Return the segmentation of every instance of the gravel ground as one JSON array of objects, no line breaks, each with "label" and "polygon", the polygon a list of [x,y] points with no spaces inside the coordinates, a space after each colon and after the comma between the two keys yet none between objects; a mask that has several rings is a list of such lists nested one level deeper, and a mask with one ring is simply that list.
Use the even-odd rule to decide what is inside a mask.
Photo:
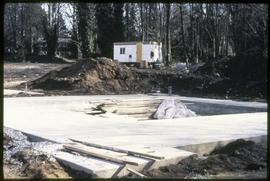
[{"label": "gravel ground", "polygon": [[20,132],[6,127],[4,127],[4,135],[3,164],[3,168],[4,178],[9,179],[15,179],[26,178],[30,179],[35,178],[89,178],[92,176],[82,172],[78,172],[67,167],[58,162],[53,156],[51,156],[54,151],[62,148],[62,144],[57,144],[50,142],[45,141],[41,142],[33,142],[29,141],[27,136]]}]

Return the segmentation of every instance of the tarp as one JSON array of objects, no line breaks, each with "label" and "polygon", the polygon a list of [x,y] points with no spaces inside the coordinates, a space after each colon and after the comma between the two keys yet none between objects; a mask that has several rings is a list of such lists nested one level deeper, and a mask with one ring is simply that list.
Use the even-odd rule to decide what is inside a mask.
[{"label": "tarp", "polygon": [[157,110],[153,116],[154,119],[169,119],[176,118],[191,117],[196,116],[196,113],[187,108],[185,104],[183,103],[178,99],[167,99],[162,101]]}]

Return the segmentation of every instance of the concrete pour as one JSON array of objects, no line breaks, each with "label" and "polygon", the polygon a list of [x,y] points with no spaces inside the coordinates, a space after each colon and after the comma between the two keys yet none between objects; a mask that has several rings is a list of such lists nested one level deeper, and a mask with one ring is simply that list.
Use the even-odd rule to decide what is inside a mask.
[{"label": "concrete pour", "polygon": [[[266,113],[267,104],[263,103],[249,102],[240,102],[228,100],[203,99],[199,98],[192,98],[177,96],[159,96],[137,95],[113,95],[111,96],[68,96],[46,97],[34,97],[4,98],[4,126],[19,130],[25,133],[45,139],[62,143],[69,142],[68,138],[110,146],[115,146],[121,148],[142,148],[149,147],[155,151],[163,149],[173,149],[172,147],[178,147],[188,145],[230,140],[234,139],[254,137],[263,135],[267,135],[267,113]],[[152,99],[169,98],[178,98],[181,100],[196,103],[202,103],[215,105],[232,106],[236,113],[239,107],[240,114],[229,114],[225,115],[203,116],[174,119],[138,121],[134,118],[130,119],[126,116],[107,116],[109,117],[93,116],[85,113],[90,107],[89,101],[95,100],[114,99]],[[82,169],[88,169],[99,177],[112,177],[117,171],[121,175],[128,173],[122,169],[119,171],[120,166],[116,164],[108,163],[103,163],[108,165],[99,168],[114,168],[109,172],[102,172],[91,164],[89,165],[78,165]],[[78,163],[78,157],[72,157],[66,153],[61,153],[57,152],[55,156],[70,163]],[[174,148],[173,158],[181,159],[193,153],[180,151],[177,154]],[[246,109],[254,108],[255,110],[266,111],[258,113],[241,113]],[[173,156],[168,151],[162,151],[164,158]],[[83,160],[90,159],[92,160],[84,163],[93,163],[99,165],[100,160],[95,163],[92,158],[85,158],[84,156]]]}]

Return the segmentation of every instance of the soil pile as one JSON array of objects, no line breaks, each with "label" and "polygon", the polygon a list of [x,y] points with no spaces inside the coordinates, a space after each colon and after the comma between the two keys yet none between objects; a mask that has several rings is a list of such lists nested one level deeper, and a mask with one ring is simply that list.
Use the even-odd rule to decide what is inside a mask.
[{"label": "soil pile", "polygon": [[[65,95],[67,90],[71,94],[117,94],[140,93],[150,93],[153,89],[158,87],[163,92],[168,92],[168,86],[172,85],[174,93],[178,93],[180,91],[190,91],[198,89],[198,87],[202,87],[205,81],[202,76],[187,75],[187,74],[175,71],[167,70],[142,69],[130,68],[125,65],[104,57],[100,57],[95,59],[93,58],[81,60],[74,64],[68,67],[66,67],[58,71],[52,71],[42,77],[28,83],[28,87],[31,89],[41,89],[55,93],[57,91]],[[24,88],[25,84],[21,84],[18,88]]]},{"label": "soil pile", "polygon": [[[196,71],[184,72],[165,68],[160,70],[150,69],[143,69],[131,68],[110,59],[102,57],[85,59],[81,60],[76,63],[57,71],[50,72],[42,77],[28,83],[29,89],[42,89],[53,94],[57,93],[64,94],[118,94],[141,93],[149,93],[155,89],[159,90],[164,93],[168,93],[168,87],[172,85],[172,90],[173,94],[178,94],[192,96],[227,98],[244,98],[251,99],[253,98],[266,99],[267,93],[267,78],[266,65],[267,59],[263,56],[253,51],[233,57],[218,58],[207,62],[202,66],[198,67]],[[26,86],[22,84],[17,88],[23,88]]]},{"label": "soil pile", "polygon": [[255,49],[254,50],[250,50],[233,57],[215,58],[217,59],[210,60],[200,67],[194,72],[197,75],[201,75],[205,77],[211,77],[214,81],[211,81],[206,85],[204,90],[209,93],[214,93],[227,96],[228,97],[255,97],[259,98],[266,99],[267,93],[267,56],[259,52],[262,52]]},{"label": "soil pile", "polygon": [[90,59],[84,59],[79,61],[75,64],[57,71],[53,71],[40,78],[33,81],[29,83],[29,87],[33,89],[56,90],[70,90],[81,93],[100,94],[128,93],[139,91],[144,89],[142,88],[137,79],[136,72],[131,71],[128,67],[113,60],[101,57],[96,59],[92,58]]},{"label": "soil pile", "polygon": [[267,149],[266,145],[261,144],[257,144],[251,141],[247,141],[239,139],[223,147],[217,149],[211,153],[207,156],[200,157],[196,156],[191,156],[181,161],[176,165],[172,165],[161,167],[158,169],[145,172],[144,174],[149,177],[164,178],[217,178],[218,175],[226,173],[233,178],[235,174],[236,175],[240,175],[249,177],[256,178],[266,177],[267,163]]}]

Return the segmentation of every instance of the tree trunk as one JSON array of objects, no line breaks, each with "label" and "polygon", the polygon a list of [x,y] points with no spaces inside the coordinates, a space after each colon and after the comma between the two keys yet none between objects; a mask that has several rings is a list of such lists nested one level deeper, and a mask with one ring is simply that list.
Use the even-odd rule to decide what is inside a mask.
[{"label": "tree trunk", "polygon": [[186,64],[187,68],[188,66],[188,62],[189,64],[187,53],[187,51],[185,39],[184,30],[183,15],[183,11],[182,4],[180,4],[180,19],[181,25],[180,23],[181,30],[182,44],[183,42],[184,52],[183,50]]},{"label": "tree trunk", "polygon": [[141,41],[144,41],[145,40],[144,25],[143,10],[143,5],[144,4],[140,3],[140,12],[141,26]]},{"label": "tree trunk", "polygon": [[78,31],[80,39],[81,44],[81,48],[82,58],[88,58],[90,55],[89,43],[88,34],[88,26],[87,15],[89,12],[88,6],[86,4],[82,3],[78,3],[78,14],[79,18],[78,27]]},{"label": "tree trunk", "polygon": [[167,48],[166,53],[166,60],[165,64],[168,66],[171,61],[171,47],[170,32],[170,8],[171,8],[169,3],[167,3],[166,6],[166,50]]},{"label": "tree trunk", "polygon": [[25,29],[23,28],[25,28],[24,15],[24,4],[22,4],[21,7],[21,16],[20,14],[21,18],[21,33],[20,31],[21,35],[21,45],[20,50],[22,54],[21,56],[22,60],[22,62],[25,62],[25,39],[24,35],[25,31],[24,33]]},{"label": "tree trunk", "polygon": [[125,7],[126,13],[126,40],[129,41],[130,41],[129,26],[130,26],[129,23],[129,5],[127,2]]}]

